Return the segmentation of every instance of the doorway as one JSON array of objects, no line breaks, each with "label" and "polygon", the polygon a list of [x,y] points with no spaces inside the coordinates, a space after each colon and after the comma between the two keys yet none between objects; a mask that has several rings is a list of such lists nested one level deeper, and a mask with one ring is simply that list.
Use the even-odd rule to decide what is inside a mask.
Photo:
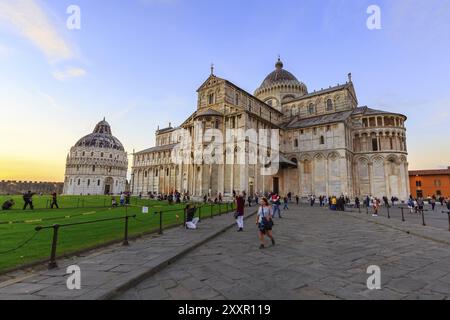
[{"label": "doorway", "polygon": [[277,194],[279,194],[279,179],[278,177],[274,177],[273,180],[273,192]]}]

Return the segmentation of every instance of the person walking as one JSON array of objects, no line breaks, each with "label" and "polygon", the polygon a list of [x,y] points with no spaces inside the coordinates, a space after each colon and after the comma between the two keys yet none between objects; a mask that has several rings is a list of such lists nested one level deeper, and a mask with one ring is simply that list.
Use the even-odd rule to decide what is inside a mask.
[{"label": "person walking", "polygon": [[33,201],[32,203],[32,198],[34,194],[30,191],[29,191],[23,195],[24,205],[23,210],[27,210],[25,209],[29,206],[31,210],[34,210]]},{"label": "person walking", "polygon": [[54,192],[53,191],[52,196],[51,208],[52,210],[55,206],[58,210],[59,208],[57,201],[57,194],[58,193]]},{"label": "person walking", "polygon": [[236,208],[235,217],[238,228],[237,232],[242,232],[244,227],[244,215],[245,205],[245,201],[244,197],[242,193],[241,193],[236,197],[235,202],[236,200]]},{"label": "person walking", "polygon": [[276,217],[277,212],[280,219],[282,218],[281,214],[280,205],[281,205],[280,196],[277,194],[273,194],[272,197],[272,208],[273,212],[272,213],[272,217]]},{"label": "person walking", "polygon": [[271,239],[272,245],[275,245],[275,241],[273,235],[272,228],[273,230],[272,209],[267,198],[262,198],[261,201],[257,216],[256,224],[259,230],[260,249],[265,249],[265,236],[267,236]]},{"label": "person walking", "polygon": [[296,195],[296,203],[298,207],[299,205],[299,201],[300,199],[298,195]]},{"label": "person walking", "polygon": [[433,213],[435,211],[436,203],[436,197],[437,196],[433,195],[430,201],[430,202],[432,209]]},{"label": "person walking", "polygon": [[289,199],[288,196],[285,196],[283,200],[284,202],[283,210],[289,210],[288,203],[289,203]]},{"label": "person walking", "polygon": [[375,197],[373,200],[373,207],[374,213],[371,215],[374,217],[378,217],[378,213],[381,202],[379,199]]}]

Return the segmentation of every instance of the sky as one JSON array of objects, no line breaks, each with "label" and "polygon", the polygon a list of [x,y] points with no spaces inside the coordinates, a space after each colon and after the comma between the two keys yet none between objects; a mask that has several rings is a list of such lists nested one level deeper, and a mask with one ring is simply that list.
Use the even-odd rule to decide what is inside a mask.
[{"label": "sky", "polygon": [[[196,90],[209,75],[211,62],[215,64],[215,74],[230,81],[252,93],[272,70],[279,54],[285,67],[312,91],[345,82],[351,71],[360,105],[404,114],[408,117],[407,130],[410,169],[444,168],[450,165],[450,157],[448,125],[450,121],[450,0],[276,0],[68,0],[0,0],[0,180],[63,181],[66,156],[77,140],[93,131],[95,124],[105,117],[129,153],[153,146],[157,126],[180,125],[196,108]],[[381,8],[381,29],[370,30],[366,23],[370,15],[366,10],[371,4]],[[66,22],[74,11],[66,12],[72,4],[80,9],[80,29],[69,29]]]}]

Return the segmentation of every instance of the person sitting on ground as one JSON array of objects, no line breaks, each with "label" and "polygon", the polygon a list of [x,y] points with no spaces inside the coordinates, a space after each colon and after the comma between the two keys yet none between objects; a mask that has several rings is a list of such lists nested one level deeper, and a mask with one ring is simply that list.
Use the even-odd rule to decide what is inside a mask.
[{"label": "person sitting on ground", "polygon": [[194,205],[190,204],[188,204],[185,209],[186,211],[186,229],[190,229],[193,230],[197,229],[197,225],[200,219],[198,217],[194,217],[197,209]]},{"label": "person sitting on ground", "polygon": [[118,207],[118,205],[115,197],[112,197],[111,202],[112,207]]},{"label": "person sitting on ground", "polygon": [[12,208],[15,204],[14,200],[12,199],[5,201],[2,206],[2,210],[11,210]]}]

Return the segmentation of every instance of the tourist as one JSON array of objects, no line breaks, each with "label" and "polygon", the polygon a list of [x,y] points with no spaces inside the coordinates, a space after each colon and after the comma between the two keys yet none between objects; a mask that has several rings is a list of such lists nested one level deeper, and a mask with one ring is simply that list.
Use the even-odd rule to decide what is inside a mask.
[{"label": "tourist", "polygon": [[129,192],[127,192],[125,196],[125,205],[129,206],[130,204],[131,197],[131,193]]},{"label": "tourist", "polygon": [[417,200],[417,212],[415,213],[422,213],[424,209],[424,202],[423,197],[418,197]]},{"label": "tourist", "polygon": [[337,200],[336,196],[332,196],[330,203],[330,207],[332,211],[336,211],[337,209]]},{"label": "tourist", "polygon": [[120,198],[120,206],[124,206],[125,204],[125,194],[123,193],[121,193]]},{"label": "tourist", "polygon": [[218,200],[219,203],[222,203],[223,200],[222,195],[223,194],[219,193]]},{"label": "tourist", "polygon": [[194,230],[197,229],[197,225],[200,219],[198,217],[194,217],[197,209],[194,205],[190,204],[188,204],[185,209],[186,211],[186,229]]},{"label": "tourist", "polygon": [[414,211],[414,201],[411,195],[408,200],[407,205],[409,209],[411,215]]},{"label": "tourist", "polygon": [[238,228],[238,232],[242,232],[244,227],[244,211],[245,205],[244,196],[241,192],[235,199],[236,204],[236,208],[235,217]]},{"label": "tourist", "polygon": [[430,201],[431,207],[432,207],[432,211],[435,211],[436,201],[436,197],[437,196],[433,195]]},{"label": "tourist", "polygon": [[29,206],[32,211],[34,208],[32,198],[33,197],[35,193],[33,193],[30,191],[29,191],[23,195],[24,205],[23,210],[27,210],[25,209]]},{"label": "tourist", "polygon": [[285,196],[283,200],[284,202],[283,210],[289,210],[288,204],[289,200],[288,196]]},{"label": "tourist", "polygon": [[113,196],[111,199],[111,204],[113,208],[118,207],[118,205],[115,197]]},{"label": "tourist", "polygon": [[11,210],[12,208],[15,204],[14,200],[12,199],[5,201],[2,206],[2,210]]},{"label": "tourist", "polygon": [[271,239],[272,245],[275,245],[275,239],[274,241],[272,230],[273,226],[272,213],[272,209],[267,198],[262,198],[261,201],[257,216],[256,225],[258,225],[259,231],[260,249],[265,249],[265,236],[267,236]]},{"label": "tourist", "polygon": [[280,207],[281,203],[280,198],[278,194],[273,194],[271,198],[272,205],[273,211],[272,216],[275,217],[278,212],[278,216],[280,219],[282,218],[281,213]]},{"label": "tourist", "polygon": [[248,206],[251,207],[252,207],[252,202],[253,200],[251,195],[249,195],[248,198]]},{"label": "tourist", "polygon": [[59,207],[57,201],[57,193],[55,192],[53,192],[52,195],[51,209],[52,209],[56,206],[57,209],[59,209]]},{"label": "tourist", "polygon": [[358,197],[356,197],[355,200],[355,207],[358,209],[360,209],[360,201]]},{"label": "tourist", "polygon": [[314,207],[315,201],[316,200],[315,195],[311,195],[310,199],[310,203],[311,207]]},{"label": "tourist", "polygon": [[379,199],[375,197],[373,200],[373,207],[374,213],[371,215],[374,217],[378,217],[378,213],[381,202]]},{"label": "tourist", "polygon": [[296,195],[295,199],[296,197],[296,203],[298,207],[299,205],[299,201],[300,199],[298,195]]}]

